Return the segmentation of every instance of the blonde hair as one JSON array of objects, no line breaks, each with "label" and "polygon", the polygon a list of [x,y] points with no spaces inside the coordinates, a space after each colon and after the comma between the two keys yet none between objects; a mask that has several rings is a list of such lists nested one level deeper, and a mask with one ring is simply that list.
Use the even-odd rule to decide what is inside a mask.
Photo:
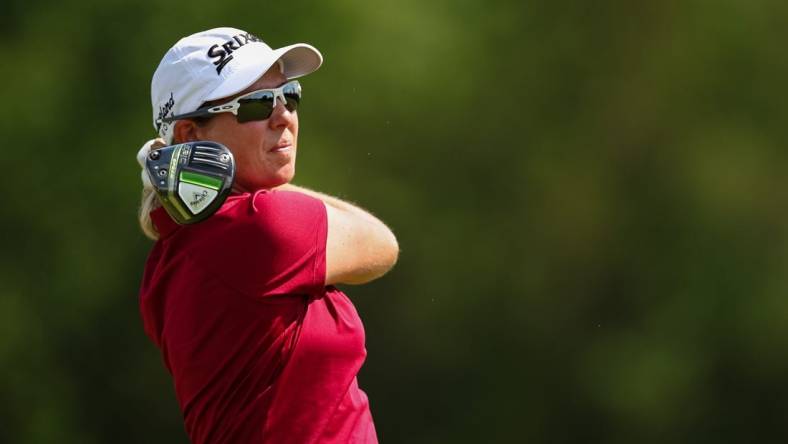
[{"label": "blonde hair", "polygon": [[[150,183],[143,168],[142,175],[143,188],[141,194],[141,202],[138,211],[138,221],[141,229],[146,236],[154,241],[158,240],[160,236],[150,216],[150,213],[161,206],[158,196]],[[147,156],[155,140],[151,140],[144,144],[137,155],[137,159],[140,165],[144,165],[144,160]]]},{"label": "blonde hair", "polygon": [[142,191],[140,209],[139,207],[138,219],[140,226],[144,234],[149,238],[155,241],[159,239],[159,233],[152,221],[150,213],[161,206],[158,197],[153,189],[145,187]]}]

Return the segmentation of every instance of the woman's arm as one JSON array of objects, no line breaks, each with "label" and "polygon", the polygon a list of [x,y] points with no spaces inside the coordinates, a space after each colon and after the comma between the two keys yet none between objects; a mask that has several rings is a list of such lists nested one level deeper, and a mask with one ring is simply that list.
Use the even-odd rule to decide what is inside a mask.
[{"label": "woman's arm", "polygon": [[364,210],[334,197],[290,184],[276,188],[282,190],[300,192],[321,200],[325,204],[328,218],[328,234],[326,250],[326,285],[339,284],[363,284],[382,276],[393,267],[397,260],[399,249],[395,236],[383,222]]}]

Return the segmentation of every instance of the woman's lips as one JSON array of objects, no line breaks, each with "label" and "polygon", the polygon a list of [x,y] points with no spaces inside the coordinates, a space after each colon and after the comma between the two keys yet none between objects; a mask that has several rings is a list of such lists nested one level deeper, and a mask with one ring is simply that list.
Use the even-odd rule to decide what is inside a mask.
[{"label": "woman's lips", "polygon": [[278,144],[270,150],[268,151],[276,153],[289,151],[292,147],[292,144],[288,143],[280,143],[282,144]]}]

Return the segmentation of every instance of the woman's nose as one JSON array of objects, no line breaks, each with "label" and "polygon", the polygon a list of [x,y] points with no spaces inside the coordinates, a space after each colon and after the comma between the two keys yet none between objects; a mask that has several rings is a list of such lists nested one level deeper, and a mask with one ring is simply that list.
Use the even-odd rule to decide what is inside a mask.
[{"label": "woman's nose", "polygon": [[272,128],[276,128],[284,126],[287,126],[293,122],[296,117],[295,112],[288,111],[284,104],[282,100],[277,100],[276,106],[275,106],[269,119],[269,123]]}]

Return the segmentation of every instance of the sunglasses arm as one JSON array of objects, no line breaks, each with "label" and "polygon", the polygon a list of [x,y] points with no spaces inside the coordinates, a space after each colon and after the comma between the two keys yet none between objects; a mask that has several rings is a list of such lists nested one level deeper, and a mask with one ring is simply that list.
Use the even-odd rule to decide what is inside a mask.
[{"label": "sunglasses arm", "polygon": [[192,112],[182,114],[168,117],[162,119],[158,119],[155,123],[171,123],[178,120],[200,117],[205,117],[224,112],[231,112],[236,116],[239,105],[236,101],[221,105],[201,108]]}]

